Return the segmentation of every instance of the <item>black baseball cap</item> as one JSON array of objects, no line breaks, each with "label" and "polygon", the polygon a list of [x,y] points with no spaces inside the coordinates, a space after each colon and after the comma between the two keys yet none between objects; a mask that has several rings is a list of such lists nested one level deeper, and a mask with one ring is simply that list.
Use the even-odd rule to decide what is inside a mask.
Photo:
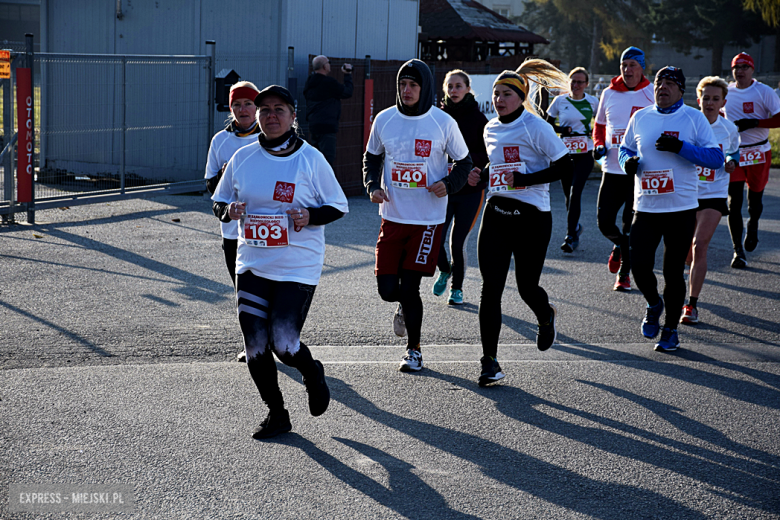
[{"label": "black baseball cap", "polygon": [[289,91],[284,87],[277,85],[270,85],[261,90],[254,99],[254,103],[257,107],[265,96],[275,95],[281,98],[285,102],[295,107],[295,100]]}]

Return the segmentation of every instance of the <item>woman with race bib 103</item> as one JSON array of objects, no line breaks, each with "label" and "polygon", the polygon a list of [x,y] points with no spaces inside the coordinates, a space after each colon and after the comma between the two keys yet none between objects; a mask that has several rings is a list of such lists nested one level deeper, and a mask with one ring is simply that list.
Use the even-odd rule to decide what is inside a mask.
[{"label": "woman with race bib 103", "polygon": [[324,258],[324,225],[342,217],[348,210],[347,201],[330,166],[322,154],[296,135],[294,100],[288,90],[280,86],[272,85],[262,90],[254,100],[261,129],[257,142],[239,149],[228,163],[213,198],[213,210],[222,222],[238,221],[239,231],[236,266],[236,296],[239,321],[245,344],[249,372],[269,410],[268,416],[253,433],[254,438],[268,438],[291,430],[292,426],[278,384],[274,352],[283,363],[301,371],[309,398],[309,409],[313,416],[321,415],[327,408],[330,398],[322,364],[314,359],[306,345],[300,341],[300,334],[321,274]]}]

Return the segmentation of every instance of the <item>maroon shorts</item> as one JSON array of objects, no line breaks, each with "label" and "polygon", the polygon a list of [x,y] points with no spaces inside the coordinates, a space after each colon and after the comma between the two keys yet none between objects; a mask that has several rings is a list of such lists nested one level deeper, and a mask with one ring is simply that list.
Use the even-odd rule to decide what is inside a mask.
[{"label": "maroon shorts", "polygon": [[745,166],[738,166],[730,175],[730,182],[737,182],[746,181],[748,186],[749,190],[756,192],[762,192],[768,182],[769,172],[771,164],[771,150],[765,153],[765,162],[760,164]]},{"label": "maroon shorts", "polygon": [[398,274],[400,269],[424,272],[424,276],[432,276],[436,269],[442,233],[442,225],[418,225],[397,223],[383,219],[375,251],[375,275],[386,274]]}]

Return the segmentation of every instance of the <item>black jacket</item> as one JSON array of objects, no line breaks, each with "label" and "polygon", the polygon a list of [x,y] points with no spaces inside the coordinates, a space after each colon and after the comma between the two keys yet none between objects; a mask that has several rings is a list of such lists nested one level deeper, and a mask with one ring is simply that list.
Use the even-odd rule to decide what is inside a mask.
[{"label": "black jacket", "polygon": [[[489,160],[484,141],[483,130],[488,121],[485,115],[480,112],[478,104],[471,93],[468,93],[460,103],[454,105],[445,101],[442,105],[442,110],[455,119],[471,155],[474,167],[484,169]],[[481,192],[487,185],[486,180],[473,187],[466,183],[458,193],[463,194]]]},{"label": "black jacket", "polygon": [[309,125],[309,131],[316,133],[337,133],[341,111],[341,99],[351,98],[353,91],[352,74],[344,74],[344,85],[332,77],[317,73],[314,73],[308,77],[304,87],[304,96],[307,102],[306,119]]}]

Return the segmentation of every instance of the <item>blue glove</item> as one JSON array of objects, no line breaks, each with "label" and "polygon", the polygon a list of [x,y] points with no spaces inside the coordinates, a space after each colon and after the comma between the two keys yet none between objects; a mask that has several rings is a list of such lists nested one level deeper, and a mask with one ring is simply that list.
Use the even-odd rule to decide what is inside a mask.
[{"label": "blue glove", "polygon": [[601,145],[598,146],[593,150],[594,159],[598,161],[600,159],[604,157],[607,153],[605,146]]}]

